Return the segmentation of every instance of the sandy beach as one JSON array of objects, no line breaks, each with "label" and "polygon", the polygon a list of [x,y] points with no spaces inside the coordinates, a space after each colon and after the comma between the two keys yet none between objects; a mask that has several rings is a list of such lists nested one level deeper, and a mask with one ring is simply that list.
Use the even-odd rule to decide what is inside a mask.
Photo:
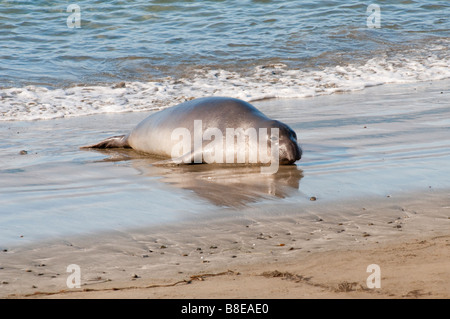
[{"label": "sandy beach", "polygon": [[[435,0],[381,1],[375,4],[356,1],[121,1],[77,1],[1,1],[0,15],[0,299],[143,299],[147,312],[164,304],[177,318],[180,310],[172,304],[202,302],[222,305],[232,299],[278,299],[279,311],[288,309],[293,298],[296,305],[284,318],[296,313],[309,313],[300,306],[301,299],[450,299],[450,1]],[[208,97],[238,98],[251,104],[269,118],[283,123],[279,141],[272,135],[271,150],[278,149],[282,164],[298,159],[300,153],[294,135],[303,151],[301,160],[277,168],[273,174],[262,174],[261,166],[240,164],[158,165],[164,154],[175,154],[168,137],[179,131],[199,138],[200,121],[216,141],[224,130],[246,128],[253,143],[258,128],[279,126],[274,121],[252,121],[259,113],[250,107],[236,108],[216,103],[213,109],[187,104],[192,113],[166,109],[187,101]],[[145,125],[123,141],[136,149],[104,149],[82,148],[114,136],[125,136],[147,117],[166,108],[165,116],[154,116],[150,135]],[[210,151],[203,146],[203,160],[221,151]],[[283,318],[273,307],[268,315]],[[188,154],[184,144],[178,155]],[[145,151],[161,155],[154,158]]]},{"label": "sandy beach", "polygon": [[[38,247],[14,250],[12,258],[2,263],[3,278],[2,289],[5,298],[199,298],[283,298],[287,299],[308,298],[446,298],[450,297],[449,250],[450,199],[447,194],[430,192],[394,199],[390,198],[343,203],[334,207],[321,207],[300,215],[287,213],[276,217],[264,219],[242,219],[237,223],[211,223],[206,230],[194,223],[178,227],[151,230],[151,236],[146,232],[115,233],[99,238],[75,238]],[[69,289],[65,286],[68,274],[65,269],[70,261],[81,266],[82,284],[80,288]],[[369,288],[367,266],[377,264],[381,269],[380,288]],[[354,216],[347,216],[350,211]]]},{"label": "sandy beach", "polygon": [[[107,152],[83,151],[78,147],[109,136],[128,132],[146,113],[113,114],[30,122],[6,122],[0,128],[2,153],[0,192],[2,215],[0,230],[0,298],[384,298],[450,298],[450,269],[449,124],[449,81],[445,81],[375,87],[363,91],[297,100],[267,100],[253,103],[263,112],[288,124],[297,131],[305,155],[296,165],[282,168],[273,176],[262,176],[257,169],[195,166],[171,169],[151,166],[154,160],[132,152],[111,151]],[[77,264],[81,271],[81,288],[69,288],[67,266]],[[367,266],[379,265],[381,288],[369,288]]]}]

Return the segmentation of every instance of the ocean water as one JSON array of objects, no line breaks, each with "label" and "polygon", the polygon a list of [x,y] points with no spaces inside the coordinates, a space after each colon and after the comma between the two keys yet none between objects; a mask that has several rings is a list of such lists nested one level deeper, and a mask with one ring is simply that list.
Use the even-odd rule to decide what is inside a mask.
[{"label": "ocean water", "polygon": [[146,111],[170,106],[191,98],[212,95],[225,95],[252,101],[269,98],[298,98],[358,90],[377,85],[446,79],[450,77],[450,2],[443,0],[414,0],[363,2],[357,1],[317,1],[235,0],[188,1],[167,0],[105,1],[43,1],[0,0],[0,121],[34,120],[117,112]]}]

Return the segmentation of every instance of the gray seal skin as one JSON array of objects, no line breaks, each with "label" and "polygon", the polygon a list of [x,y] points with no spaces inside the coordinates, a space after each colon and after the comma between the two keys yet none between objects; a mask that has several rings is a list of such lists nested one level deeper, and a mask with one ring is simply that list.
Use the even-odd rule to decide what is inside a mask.
[{"label": "gray seal skin", "polygon": [[[223,132],[223,138],[225,141],[225,133],[227,128],[241,128],[245,130],[253,127],[258,133],[260,128],[267,129],[267,137],[270,151],[271,139],[271,128],[279,128],[278,146],[279,164],[286,165],[301,159],[302,151],[297,142],[297,135],[289,126],[281,122],[269,118],[249,103],[238,99],[223,97],[206,97],[188,101],[152,114],[141,122],[127,135],[113,136],[95,144],[82,147],[83,148],[129,148],[161,157],[172,158],[166,162],[173,162],[173,150],[179,141],[173,138],[174,129],[184,128],[191,132],[195,131],[194,121],[201,121],[203,133],[209,128],[216,128]],[[198,163],[194,159],[199,157],[193,148],[178,159],[177,163]],[[205,152],[211,152],[207,144],[211,145],[211,140],[203,141],[200,158],[204,158]],[[246,150],[240,149],[225,149],[224,159],[228,151],[234,153]],[[251,142],[249,137],[246,141],[247,145],[247,151]],[[192,136],[192,143],[195,137]],[[245,162],[248,163],[248,157]],[[201,162],[206,163],[203,159]]]}]

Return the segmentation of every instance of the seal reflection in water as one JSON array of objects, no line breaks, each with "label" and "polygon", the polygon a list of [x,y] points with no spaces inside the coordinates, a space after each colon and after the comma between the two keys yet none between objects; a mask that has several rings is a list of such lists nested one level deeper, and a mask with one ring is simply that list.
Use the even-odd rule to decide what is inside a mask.
[{"label": "seal reflection in water", "polygon": [[156,177],[142,180],[150,189],[159,189],[158,183],[163,183],[170,187],[189,191],[195,193],[197,197],[219,207],[243,207],[249,204],[269,199],[280,199],[298,195],[298,191],[300,187],[300,182],[303,177],[303,171],[296,165],[282,165],[275,174],[261,174],[259,168],[253,165],[229,165],[225,164],[211,165],[185,165],[167,166],[153,165],[161,159],[129,148],[101,149],[96,151],[108,156],[95,162],[128,162],[138,172],[137,176]]},{"label": "seal reflection in water", "polygon": [[297,135],[289,126],[279,121],[269,118],[249,103],[238,99],[223,97],[207,97],[188,101],[152,114],[142,121],[127,135],[114,136],[95,144],[82,147],[83,148],[131,148],[138,151],[170,159],[161,162],[162,164],[217,163],[228,163],[263,164],[276,162],[282,165],[291,164],[300,159],[302,155],[302,151],[297,142]]},{"label": "seal reflection in water", "polygon": [[177,188],[192,191],[199,197],[217,206],[224,207],[241,207],[264,200],[271,199],[280,199],[287,198],[298,195],[298,191],[300,187],[300,182],[303,177],[303,172],[295,165],[286,165],[280,166],[276,174],[261,174],[257,166],[242,166],[238,165],[234,166],[210,165],[181,165],[174,167],[157,167],[146,164],[146,161],[133,161],[132,166],[145,176],[158,176],[158,181]]}]

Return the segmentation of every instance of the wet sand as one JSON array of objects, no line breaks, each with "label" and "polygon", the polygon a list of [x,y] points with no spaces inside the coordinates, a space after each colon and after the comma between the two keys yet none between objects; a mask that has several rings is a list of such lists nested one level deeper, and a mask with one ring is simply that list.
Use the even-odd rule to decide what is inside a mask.
[{"label": "wet sand", "polygon": [[[354,93],[299,100],[267,100],[253,103],[265,113],[287,123],[297,131],[304,151],[304,158],[294,166],[284,167],[274,176],[262,176],[257,169],[196,166],[170,169],[151,166],[154,160],[132,152],[82,152],[78,147],[132,129],[146,114],[132,113],[30,122],[3,122],[0,131],[5,138],[0,143],[2,151],[0,175],[0,298],[13,298],[328,298],[436,298],[449,297],[450,185],[446,177],[450,175],[449,100],[448,81],[412,85],[377,87]],[[69,264],[78,264],[81,270],[81,288],[69,289],[66,284]],[[369,275],[366,270],[371,263],[381,267],[381,288],[368,289],[366,280]]]}]

